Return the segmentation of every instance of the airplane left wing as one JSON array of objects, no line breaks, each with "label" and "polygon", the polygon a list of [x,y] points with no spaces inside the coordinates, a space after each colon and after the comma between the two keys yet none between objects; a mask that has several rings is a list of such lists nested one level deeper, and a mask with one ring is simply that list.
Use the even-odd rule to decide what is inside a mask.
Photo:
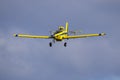
[{"label": "airplane left wing", "polygon": [[52,37],[49,36],[43,36],[33,35],[21,34],[14,34],[15,37],[28,38],[37,38],[48,39]]},{"label": "airplane left wing", "polygon": [[93,37],[98,36],[102,36],[107,35],[105,33],[102,33],[98,34],[85,34],[72,36],[66,36],[66,39],[69,39],[80,38]]}]

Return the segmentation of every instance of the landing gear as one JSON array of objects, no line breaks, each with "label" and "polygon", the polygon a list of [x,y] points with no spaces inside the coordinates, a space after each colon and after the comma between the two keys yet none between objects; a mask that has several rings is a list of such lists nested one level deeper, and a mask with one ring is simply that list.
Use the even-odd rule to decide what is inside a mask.
[{"label": "landing gear", "polygon": [[[54,42],[55,44],[55,41],[51,42],[50,41],[49,45],[51,48]],[[67,42],[65,42],[64,45],[64,47],[67,47]]]},{"label": "landing gear", "polygon": [[53,38],[52,42],[49,43],[49,46],[52,47],[52,43],[55,43],[55,40]]},{"label": "landing gear", "polygon": [[49,46],[52,47],[52,42],[51,43],[50,41]]},{"label": "landing gear", "polygon": [[64,44],[64,47],[68,46],[67,45],[66,41]]}]

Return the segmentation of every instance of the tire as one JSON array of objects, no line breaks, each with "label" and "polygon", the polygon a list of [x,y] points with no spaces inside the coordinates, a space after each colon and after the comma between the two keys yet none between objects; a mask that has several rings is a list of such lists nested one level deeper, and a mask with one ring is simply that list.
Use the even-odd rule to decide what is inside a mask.
[{"label": "tire", "polygon": [[50,41],[49,46],[52,47],[52,43]]},{"label": "tire", "polygon": [[64,44],[64,47],[68,46],[67,45],[66,41]]}]

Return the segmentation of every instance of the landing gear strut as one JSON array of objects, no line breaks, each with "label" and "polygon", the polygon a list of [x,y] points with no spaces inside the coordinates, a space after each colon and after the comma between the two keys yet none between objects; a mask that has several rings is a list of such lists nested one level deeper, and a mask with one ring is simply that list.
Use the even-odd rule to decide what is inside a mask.
[{"label": "landing gear strut", "polygon": [[66,41],[64,44],[64,47],[68,46],[67,45]]}]

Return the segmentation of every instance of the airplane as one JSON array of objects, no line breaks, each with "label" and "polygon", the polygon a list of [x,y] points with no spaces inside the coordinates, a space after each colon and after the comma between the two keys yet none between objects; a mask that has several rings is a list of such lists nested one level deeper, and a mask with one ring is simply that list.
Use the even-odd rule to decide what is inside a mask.
[{"label": "airplane", "polygon": [[[66,40],[71,39],[82,38],[93,37],[98,36],[102,36],[107,35],[105,33],[101,33],[89,34],[82,34],[76,35],[76,31],[72,31],[70,32],[75,34],[74,35],[70,35],[69,33],[70,31],[68,29],[68,22],[66,22],[66,27],[60,26],[57,28],[59,29],[51,33],[53,34],[49,36],[32,35],[24,34],[14,34],[14,37],[29,38],[35,38],[48,39],[53,39],[52,42],[49,43],[49,46],[52,47],[52,43],[59,42],[57,41],[62,41],[66,39]],[[65,48],[67,46],[67,42],[65,42],[64,44]]]}]

